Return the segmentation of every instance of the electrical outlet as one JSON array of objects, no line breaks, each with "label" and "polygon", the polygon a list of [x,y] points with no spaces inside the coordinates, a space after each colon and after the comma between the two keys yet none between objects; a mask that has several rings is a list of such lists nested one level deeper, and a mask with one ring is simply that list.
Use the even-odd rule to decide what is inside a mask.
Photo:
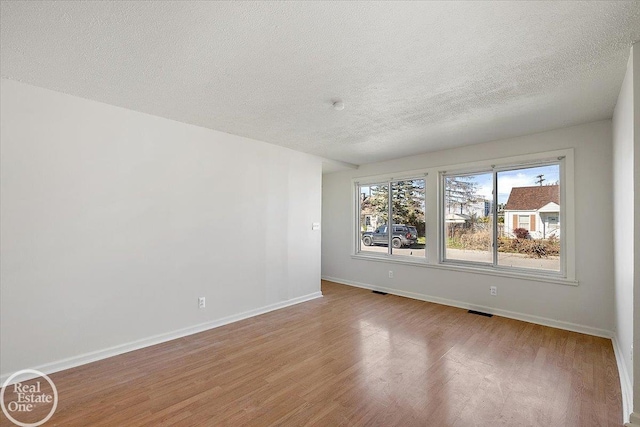
[{"label": "electrical outlet", "polygon": [[394,272],[390,270],[389,273],[389,278],[393,278],[394,276]]},{"label": "electrical outlet", "polygon": [[491,286],[490,289],[490,295],[493,296],[497,296],[497,287],[495,286]]},{"label": "electrical outlet", "polygon": [[199,297],[198,300],[198,306],[200,309],[205,308],[206,300],[205,302],[205,297]]}]

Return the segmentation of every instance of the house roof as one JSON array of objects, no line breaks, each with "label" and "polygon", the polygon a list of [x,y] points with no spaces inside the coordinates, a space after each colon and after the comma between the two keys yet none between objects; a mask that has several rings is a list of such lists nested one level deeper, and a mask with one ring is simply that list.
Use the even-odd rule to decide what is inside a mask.
[{"label": "house roof", "polygon": [[560,204],[560,196],[559,185],[550,185],[546,186],[514,187],[511,191],[509,198],[503,210],[517,210],[532,211],[537,210],[550,203]]}]

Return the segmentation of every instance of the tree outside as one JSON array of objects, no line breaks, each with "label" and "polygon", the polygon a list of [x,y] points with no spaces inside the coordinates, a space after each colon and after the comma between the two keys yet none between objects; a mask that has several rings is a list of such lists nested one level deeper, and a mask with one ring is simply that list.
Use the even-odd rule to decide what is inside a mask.
[{"label": "tree outside", "polygon": [[[415,227],[419,237],[424,239],[425,233],[425,179],[414,179],[394,182],[391,183],[392,199],[392,218],[394,224],[403,224]],[[384,184],[361,187],[361,223],[365,232],[367,227],[374,228],[389,222],[389,184]]]}]

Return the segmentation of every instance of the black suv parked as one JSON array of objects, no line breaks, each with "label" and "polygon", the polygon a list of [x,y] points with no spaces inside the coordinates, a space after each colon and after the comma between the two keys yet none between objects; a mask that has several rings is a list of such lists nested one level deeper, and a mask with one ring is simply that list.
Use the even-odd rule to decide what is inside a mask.
[{"label": "black suv parked", "polygon": [[[394,224],[393,227],[392,244],[393,248],[400,248],[404,246],[411,246],[417,242],[417,235],[416,228],[412,226],[407,226],[403,224]],[[362,236],[362,242],[365,246],[369,246],[379,244],[384,245],[388,245],[388,226],[385,224],[380,226],[373,232],[365,232]]]}]

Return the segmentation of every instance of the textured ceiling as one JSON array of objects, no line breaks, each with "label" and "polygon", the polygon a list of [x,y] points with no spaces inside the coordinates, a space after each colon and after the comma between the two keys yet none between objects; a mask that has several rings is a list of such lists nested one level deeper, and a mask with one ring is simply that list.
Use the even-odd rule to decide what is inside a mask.
[{"label": "textured ceiling", "polygon": [[[510,137],[611,117],[624,74],[631,43],[640,39],[640,2],[168,2],[1,2],[1,76],[7,78],[143,112],[273,143],[340,161],[361,164],[445,148]],[[331,108],[333,99],[342,99],[346,107],[340,112]]]}]

